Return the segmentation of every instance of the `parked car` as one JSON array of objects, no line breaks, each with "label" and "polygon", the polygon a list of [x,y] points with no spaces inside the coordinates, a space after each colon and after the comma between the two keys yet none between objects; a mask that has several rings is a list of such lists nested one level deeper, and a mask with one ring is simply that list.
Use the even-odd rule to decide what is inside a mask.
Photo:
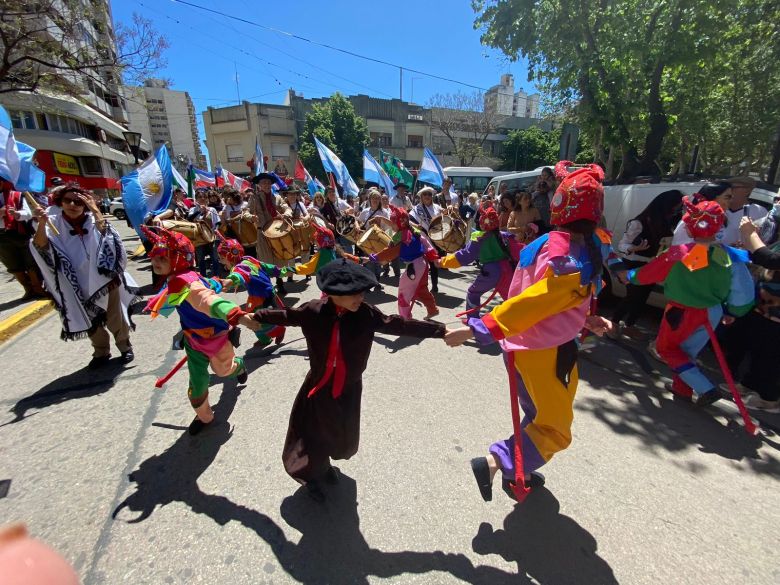
[{"label": "parked car", "polygon": [[117,219],[121,220],[125,220],[127,216],[124,207],[123,201],[121,197],[117,197],[112,200],[109,207],[110,213],[114,215]]},{"label": "parked car", "polygon": [[492,178],[485,188],[483,194],[487,192],[492,185],[495,194],[498,194],[503,185],[506,185],[509,191],[522,190],[529,190],[534,186],[543,169],[548,168],[552,169],[554,165],[546,167],[539,167],[530,171],[516,172],[502,175]]}]

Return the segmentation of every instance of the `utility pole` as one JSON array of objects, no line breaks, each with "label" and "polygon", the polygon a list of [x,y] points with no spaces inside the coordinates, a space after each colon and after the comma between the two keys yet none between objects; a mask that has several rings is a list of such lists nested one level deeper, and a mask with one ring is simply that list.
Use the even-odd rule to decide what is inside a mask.
[{"label": "utility pole", "polygon": [[239,76],[238,76],[236,63],[234,62],[235,81],[236,85],[238,104],[239,105],[241,104],[239,88]]},{"label": "utility pole", "polygon": [[402,102],[403,100],[403,67],[399,67],[399,98]]}]

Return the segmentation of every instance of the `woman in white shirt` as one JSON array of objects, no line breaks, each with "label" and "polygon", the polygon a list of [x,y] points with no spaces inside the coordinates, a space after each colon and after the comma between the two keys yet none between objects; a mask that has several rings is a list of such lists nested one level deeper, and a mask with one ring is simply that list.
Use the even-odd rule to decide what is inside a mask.
[{"label": "woman in white shirt", "polygon": [[382,195],[377,189],[370,189],[368,195],[368,204],[366,208],[362,210],[358,216],[358,222],[361,227],[361,231],[369,228],[368,222],[376,218],[382,217],[390,220],[389,210],[384,208],[382,205]]}]

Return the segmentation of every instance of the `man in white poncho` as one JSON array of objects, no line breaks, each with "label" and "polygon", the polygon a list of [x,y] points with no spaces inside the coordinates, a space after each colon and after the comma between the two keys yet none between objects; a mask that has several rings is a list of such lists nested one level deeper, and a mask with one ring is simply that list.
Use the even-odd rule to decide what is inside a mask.
[{"label": "man in white poncho", "polygon": [[[37,221],[36,231],[30,245],[34,257],[43,275],[46,287],[53,297],[59,311],[63,326],[61,338],[67,340],[89,337],[94,349],[89,368],[94,369],[107,364],[111,356],[109,331],[111,333],[124,363],[130,363],[134,358],[129,332],[134,328],[130,315],[130,308],[140,301],[136,295],[137,285],[126,270],[127,257],[120,235],[102,215],[90,193],[72,182],[53,193],[53,205],[46,209],[39,207],[32,211]],[[50,228],[47,217],[58,231],[58,235]]]}]

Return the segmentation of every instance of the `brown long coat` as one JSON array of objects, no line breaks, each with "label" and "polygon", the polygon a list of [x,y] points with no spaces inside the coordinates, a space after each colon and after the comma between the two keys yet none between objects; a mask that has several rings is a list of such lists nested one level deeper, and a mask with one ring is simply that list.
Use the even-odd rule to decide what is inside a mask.
[{"label": "brown long coat", "polygon": [[253,192],[249,199],[249,212],[258,218],[258,235],[256,243],[256,258],[262,262],[274,264],[281,266],[286,265],[286,261],[279,260],[274,255],[271,247],[263,233],[263,227],[277,215],[292,215],[288,205],[280,196],[272,194],[267,196],[272,202],[276,213],[274,213],[267,204],[266,194],[262,192],[258,189]]},{"label": "brown long coat", "polygon": [[[330,459],[348,459],[358,451],[362,387],[362,375],[366,368],[375,332],[424,338],[445,336],[445,325],[437,323],[404,319],[397,315],[388,316],[372,305],[362,303],[356,312],[348,312],[339,316],[332,301],[319,299],[294,308],[258,310],[254,317],[264,323],[301,327],[306,340],[311,367],[294,401],[283,451],[283,463],[288,474],[301,483],[321,478],[330,467]],[[309,392],[333,366],[327,359],[332,330],[338,320],[340,347],[346,368],[346,378],[342,393],[337,399],[332,397],[332,381],[328,383],[312,396],[308,397]]]}]

